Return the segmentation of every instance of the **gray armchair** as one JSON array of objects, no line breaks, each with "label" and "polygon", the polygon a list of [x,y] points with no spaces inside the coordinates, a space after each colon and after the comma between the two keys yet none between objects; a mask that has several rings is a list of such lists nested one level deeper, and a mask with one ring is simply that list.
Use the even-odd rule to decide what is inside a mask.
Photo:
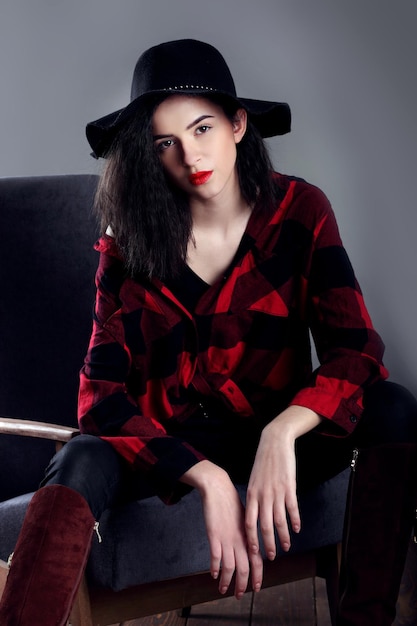
[{"label": "gray armchair", "polygon": [[[0,302],[0,366],[1,370],[0,401],[0,557],[0,594],[7,574],[7,560],[14,547],[27,506],[56,447],[77,435],[76,410],[78,375],[88,343],[94,294],[94,275],[98,258],[92,248],[97,232],[90,210],[97,178],[89,175],[0,179],[0,231],[2,235],[0,270],[1,297]],[[201,603],[220,597],[209,573],[209,552],[198,494],[192,491],[176,505],[167,506],[154,496],[105,512],[100,522],[101,543],[94,539],[86,573],[74,607],[71,622],[75,626],[105,625]],[[337,544],[341,541],[348,475],[346,471],[302,497],[300,504],[304,531],[294,537],[290,554],[280,554],[273,563],[266,563],[265,587],[318,575],[326,578],[330,608],[333,615],[337,590]],[[244,501],[245,485],[237,487]]]}]

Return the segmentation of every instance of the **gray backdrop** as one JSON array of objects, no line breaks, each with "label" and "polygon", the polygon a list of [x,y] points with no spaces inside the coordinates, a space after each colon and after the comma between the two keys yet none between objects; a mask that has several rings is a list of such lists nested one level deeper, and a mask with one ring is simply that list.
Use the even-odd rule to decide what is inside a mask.
[{"label": "gray backdrop", "polygon": [[98,172],[101,164],[92,159],[84,135],[85,123],[123,106],[128,102],[132,70],[141,51],[161,41],[190,36],[211,42],[222,51],[232,70],[240,96],[288,100],[293,110],[293,133],[269,143],[278,170],[305,178],[324,189],[334,206],[343,239],[353,263],[374,323],[384,338],[387,347],[385,360],[393,378],[417,392],[416,272],[417,258],[416,225],[417,132],[416,41],[417,2],[408,0],[159,0],[0,0],[0,176],[10,176]]}]

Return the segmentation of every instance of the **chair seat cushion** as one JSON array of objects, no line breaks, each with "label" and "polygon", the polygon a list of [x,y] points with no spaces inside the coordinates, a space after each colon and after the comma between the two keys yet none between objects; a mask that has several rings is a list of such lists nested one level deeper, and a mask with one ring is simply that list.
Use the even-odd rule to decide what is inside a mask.
[{"label": "chair seat cushion", "polygon": [[[100,521],[99,530],[102,541],[94,536],[87,572],[91,585],[108,588],[118,591],[134,585],[177,577],[208,570],[210,561],[201,503],[198,494],[194,489],[175,505],[169,506],[162,503],[159,498],[153,497],[130,503],[124,506],[106,511]],[[302,523],[302,532],[292,537],[292,552],[302,552],[341,542],[349,471],[345,471],[299,498]],[[24,515],[32,494],[28,494],[0,503],[0,558],[6,560],[14,548]],[[237,486],[243,502],[246,491],[244,486]]]}]

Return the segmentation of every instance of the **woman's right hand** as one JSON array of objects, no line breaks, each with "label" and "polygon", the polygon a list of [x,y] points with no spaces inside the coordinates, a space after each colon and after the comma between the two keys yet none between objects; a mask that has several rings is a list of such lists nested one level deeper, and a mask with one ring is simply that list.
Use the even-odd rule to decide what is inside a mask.
[{"label": "woman's right hand", "polygon": [[256,592],[261,588],[263,573],[263,563],[261,554],[248,554],[245,527],[245,512],[236,489],[227,473],[223,469],[209,461],[205,460],[196,464],[182,476],[181,481],[194,487],[199,491],[202,501],[205,522],[209,542],[211,559],[210,570],[213,578],[219,579],[219,590],[222,594],[226,593],[235,573],[235,598],[241,598],[248,587],[249,574],[251,574],[252,587]]}]

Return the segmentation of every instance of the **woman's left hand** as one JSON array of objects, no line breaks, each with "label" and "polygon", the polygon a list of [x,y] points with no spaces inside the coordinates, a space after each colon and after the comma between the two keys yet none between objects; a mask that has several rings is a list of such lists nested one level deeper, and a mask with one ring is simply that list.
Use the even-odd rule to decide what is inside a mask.
[{"label": "woman's left hand", "polygon": [[295,444],[296,438],[309,431],[319,424],[321,420],[319,415],[307,408],[292,405],[264,428],[259,444],[248,486],[246,505],[245,525],[249,552],[255,554],[259,552],[258,519],[267,558],[273,560],[276,554],[275,528],[282,550],[289,551],[291,543],[287,515],[293,531],[299,533],[301,524],[297,498]]}]

